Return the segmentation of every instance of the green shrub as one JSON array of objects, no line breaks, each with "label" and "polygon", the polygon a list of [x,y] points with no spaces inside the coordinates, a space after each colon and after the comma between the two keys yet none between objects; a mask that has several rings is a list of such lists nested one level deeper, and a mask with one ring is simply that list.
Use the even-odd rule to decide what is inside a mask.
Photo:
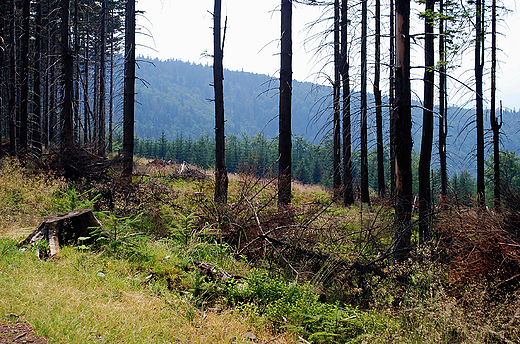
[{"label": "green shrub", "polygon": [[353,340],[369,331],[374,331],[379,325],[374,313],[368,312],[362,312],[349,306],[340,306],[339,303],[333,304],[320,302],[318,294],[314,292],[309,285],[302,285],[292,282],[288,282],[277,276],[269,276],[267,272],[253,270],[249,279],[240,281],[234,280],[225,284],[223,294],[231,304],[236,305],[238,311],[247,316],[263,316],[267,318],[280,328],[286,328],[300,334],[317,343],[345,343]]}]

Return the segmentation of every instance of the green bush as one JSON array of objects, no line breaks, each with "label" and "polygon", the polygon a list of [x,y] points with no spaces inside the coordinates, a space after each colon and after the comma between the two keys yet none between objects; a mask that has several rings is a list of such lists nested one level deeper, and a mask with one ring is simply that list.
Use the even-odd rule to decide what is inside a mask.
[{"label": "green bush", "polygon": [[237,307],[238,311],[247,316],[263,316],[267,318],[280,328],[286,328],[300,334],[317,343],[343,343],[350,342],[368,332],[373,331],[379,326],[373,312],[362,312],[353,307],[320,302],[318,294],[314,292],[309,285],[302,285],[292,282],[288,282],[277,276],[269,276],[267,272],[253,270],[249,279],[241,281],[233,280],[225,285],[223,293],[229,302]]}]

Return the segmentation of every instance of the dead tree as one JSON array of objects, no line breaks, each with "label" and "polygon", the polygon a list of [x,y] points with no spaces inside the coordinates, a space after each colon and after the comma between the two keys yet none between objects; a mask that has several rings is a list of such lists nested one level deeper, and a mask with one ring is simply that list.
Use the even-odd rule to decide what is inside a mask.
[{"label": "dead tree", "polygon": [[291,110],[292,94],[292,0],[281,0],[281,47],[280,90],[279,113],[279,162],[278,185],[278,207],[282,209],[291,203],[291,183],[292,175],[291,152],[292,148],[291,127],[292,108]]},{"label": "dead tree", "polygon": [[225,120],[224,111],[223,78],[223,49],[225,37],[225,28],[223,40],[221,37],[221,0],[215,0],[214,7],[214,64],[213,68],[215,99],[215,155],[216,159],[215,184],[215,194],[214,198],[216,203],[224,204],[227,203],[228,177],[225,159]]}]

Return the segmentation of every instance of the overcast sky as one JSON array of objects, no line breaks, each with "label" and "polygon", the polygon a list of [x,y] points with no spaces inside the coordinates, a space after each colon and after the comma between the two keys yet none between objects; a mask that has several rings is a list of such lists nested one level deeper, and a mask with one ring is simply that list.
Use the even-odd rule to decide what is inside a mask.
[{"label": "overcast sky", "polygon": [[[192,0],[188,1],[170,0],[142,0],[137,3],[137,9],[145,11],[145,16],[138,18],[138,24],[142,33],[138,38],[139,43],[138,54],[161,59],[174,59],[212,65],[210,57],[204,57],[204,53],[213,54],[212,17],[210,13],[213,9],[213,0]],[[262,74],[277,75],[279,60],[277,53],[279,49],[278,41],[280,26],[279,8],[280,0],[223,0],[223,20],[227,14],[228,20],[224,56],[224,64],[225,68]],[[501,62],[498,77],[498,98],[504,100],[504,107],[520,109],[520,41],[517,37],[520,32],[520,18],[513,0],[506,0],[507,7],[512,11],[500,27],[502,34],[498,40],[499,48],[503,50],[499,55]],[[324,28],[325,24],[311,31],[306,29],[307,24],[324,15],[321,9],[296,4],[293,11],[293,68],[294,78],[301,81],[316,81],[316,74],[327,61],[315,56],[313,50],[317,43],[308,42],[308,37]],[[468,58],[465,63],[470,69],[473,62]],[[416,49],[415,55],[420,56],[420,49]]]}]

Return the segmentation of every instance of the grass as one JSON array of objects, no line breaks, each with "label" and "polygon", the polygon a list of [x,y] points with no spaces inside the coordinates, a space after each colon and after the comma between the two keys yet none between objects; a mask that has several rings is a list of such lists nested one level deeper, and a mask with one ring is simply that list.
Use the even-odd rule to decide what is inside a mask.
[{"label": "grass", "polygon": [[[3,239],[0,243],[1,258],[0,263],[2,297],[0,301],[0,314],[20,314],[37,329],[37,333],[46,337],[53,343],[89,343],[100,341],[111,343],[165,343],[169,342],[194,343],[247,342],[242,339],[251,331],[258,339],[267,340],[274,337],[268,330],[248,325],[241,316],[229,311],[219,312],[198,309],[190,298],[163,291],[161,285],[143,284],[146,276],[140,275],[128,261],[105,257],[102,253],[82,252],[67,246],[59,258],[52,261],[39,261],[32,250],[23,252],[16,249],[13,242]],[[291,335],[285,335],[286,341],[281,336],[278,342],[292,342]]]},{"label": "grass", "polygon": [[[459,286],[449,265],[442,262],[435,248],[421,248],[408,263],[395,267],[390,264],[379,264],[383,274],[365,273],[343,267],[340,262],[367,262],[378,258],[392,242],[392,210],[383,204],[371,207],[356,205],[346,209],[330,202],[330,194],[316,186],[294,185],[294,219],[277,238],[296,244],[298,249],[251,245],[249,250],[239,250],[245,243],[226,239],[237,233],[246,233],[242,240],[249,240],[260,225],[266,231],[285,222],[277,215],[274,183],[245,175],[230,178],[230,206],[219,209],[212,201],[212,182],[208,179],[191,180],[172,176],[179,171],[175,166],[140,168],[133,188],[118,190],[118,184],[71,184],[53,175],[22,167],[15,161],[4,159],[0,178],[0,319],[10,313],[20,315],[52,343],[268,343],[509,343],[520,342],[518,291],[500,292],[489,283],[478,280]],[[37,259],[35,249],[20,250],[14,243],[26,235],[47,215],[95,203],[104,230],[93,234],[96,241],[85,246],[80,243],[62,248],[60,256],[45,261]],[[316,258],[300,259],[305,250],[331,255],[321,264]],[[109,190],[113,197],[114,209],[109,209],[103,195]],[[202,262],[208,264],[213,272],[204,271],[196,265]],[[235,278],[225,277],[223,271]]]}]

